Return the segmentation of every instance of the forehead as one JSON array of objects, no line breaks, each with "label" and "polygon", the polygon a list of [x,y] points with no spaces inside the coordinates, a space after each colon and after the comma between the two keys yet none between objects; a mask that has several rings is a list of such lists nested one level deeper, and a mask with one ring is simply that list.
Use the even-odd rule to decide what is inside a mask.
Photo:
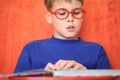
[{"label": "forehead", "polygon": [[80,3],[80,0],[55,0],[52,2],[66,2],[71,3],[75,1],[79,1]]},{"label": "forehead", "polygon": [[69,10],[76,8],[80,7],[78,8],[82,7],[82,5],[80,1],[78,0],[55,0],[52,7],[52,10],[55,10],[61,8],[65,8]]}]

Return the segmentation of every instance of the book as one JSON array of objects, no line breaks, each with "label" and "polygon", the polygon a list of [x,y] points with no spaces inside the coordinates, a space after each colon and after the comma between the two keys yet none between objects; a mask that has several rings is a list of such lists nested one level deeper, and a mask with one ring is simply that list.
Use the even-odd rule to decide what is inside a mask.
[{"label": "book", "polygon": [[69,76],[114,76],[112,77],[120,76],[120,70],[59,70],[57,71],[52,71],[54,77],[58,77]]},{"label": "book", "polygon": [[25,77],[30,76],[28,77],[33,76],[37,76],[41,77],[44,76],[59,77],[69,77],[67,76],[74,77],[89,76],[99,77],[102,76],[110,76],[115,77],[120,76],[120,70],[102,70],[104,69],[96,70],[50,70],[36,69],[38,70],[33,70],[22,72],[10,74],[0,74],[0,78],[16,77]]}]

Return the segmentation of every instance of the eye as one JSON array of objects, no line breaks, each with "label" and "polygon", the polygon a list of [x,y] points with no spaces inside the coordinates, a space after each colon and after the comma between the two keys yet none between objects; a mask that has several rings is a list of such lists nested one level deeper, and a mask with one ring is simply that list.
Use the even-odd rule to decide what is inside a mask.
[{"label": "eye", "polygon": [[76,10],[73,12],[75,15],[78,15],[82,13],[82,10],[80,9]]},{"label": "eye", "polygon": [[81,14],[81,12],[74,12],[75,15]]},{"label": "eye", "polygon": [[64,10],[59,10],[58,9],[57,14],[63,16],[61,15],[66,15],[66,11]]},{"label": "eye", "polygon": [[67,13],[63,12],[59,12],[58,14],[61,15],[65,15]]}]

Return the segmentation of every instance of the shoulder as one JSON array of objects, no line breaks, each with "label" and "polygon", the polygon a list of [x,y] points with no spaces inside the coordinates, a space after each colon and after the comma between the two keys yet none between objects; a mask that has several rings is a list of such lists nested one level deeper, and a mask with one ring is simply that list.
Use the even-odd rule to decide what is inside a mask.
[{"label": "shoulder", "polygon": [[49,43],[50,39],[51,38],[45,38],[47,39],[35,40],[31,41],[24,45],[24,48],[28,48],[32,47],[30,48],[35,47],[33,48],[37,47],[41,45],[45,45],[45,44]]},{"label": "shoulder", "polygon": [[83,40],[81,40],[82,44],[84,44],[84,46],[88,46],[95,47],[102,47],[102,45],[96,42],[87,41]]},{"label": "shoulder", "polygon": [[106,52],[104,48],[101,44],[94,42],[86,41],[82,40],[82,43],[85,45],[82,46],[82,50],[87,53],[89,54],[87,55],[91,55],[93,57],[94,56],[95,57],[96,56],[98,58],[100,56],[106,55]]},{"label": "shoulder", "polygon": [[94,52],[98,52],[98,53],[102,51],[103,53],[105,51],[103,46],[101,44],[94,42],[87,41],[83,40],[81,40],[82,45],[83,43],[83,48],[91,52],[91,51]]}]

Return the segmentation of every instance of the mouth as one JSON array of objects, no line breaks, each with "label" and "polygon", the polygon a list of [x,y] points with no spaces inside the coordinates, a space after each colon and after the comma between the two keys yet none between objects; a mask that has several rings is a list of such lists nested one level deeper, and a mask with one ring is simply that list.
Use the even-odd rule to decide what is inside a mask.
[{"label": "mouth", "polygon": [[71,25],[67,27],[67,31],[71,32],[75,31],[75,26]]}]

